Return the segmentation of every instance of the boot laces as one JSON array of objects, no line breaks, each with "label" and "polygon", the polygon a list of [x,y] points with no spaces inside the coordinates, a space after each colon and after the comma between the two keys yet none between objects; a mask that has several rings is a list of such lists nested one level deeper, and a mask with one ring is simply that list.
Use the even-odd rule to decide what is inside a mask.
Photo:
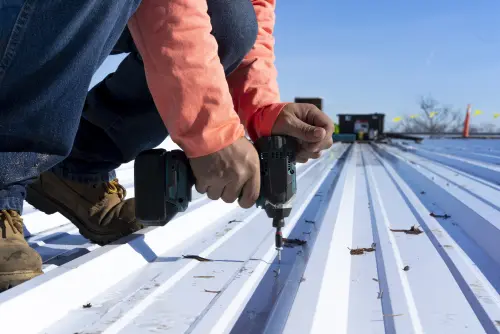
[{"label": "boot laces", "polygon": [[109,194],[116,194],[121,198],[119,199],[124,199],[126,196],[126,189],[119,183],[118,179],[115,179],[106,183],[105,184],[106,192]]},{"label": "boot laces", "polygon": [[23,233],[23,222],[21,217],[16,211],[12,210],[1,210],[0,213],[0,218],[5,222],[10,225],[12,229],[14,234],[21,233]]}]

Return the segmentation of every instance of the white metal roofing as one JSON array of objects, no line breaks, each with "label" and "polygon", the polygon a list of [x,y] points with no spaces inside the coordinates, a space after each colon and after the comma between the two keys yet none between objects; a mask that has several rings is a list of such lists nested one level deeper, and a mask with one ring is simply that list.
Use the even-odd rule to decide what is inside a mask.
[{"label": "white metal roofing", "polygon": [[[291,217],[286,221],[284,236],[308,241],[305,245],[285,248],[279,275],[275,255],[273,229],[265,213],[259,209],[244,210],[233,204],[209,200],[197,193],[188,211],[160,228],[149,228],[114,244],[102,247],[90,244],[60,214],[46,216],[27,205],[24,215],[30,243],[44,257],[45,274],[0,295],[0,333],[201,333],[442,333],[499,333],[500,326],[500,141],[425,140],[422,145],[337,144],[320,159],[298,167],[298,194]],[[133,197],[133,162],[119,169],[118,178]],[[213,260],[206,262],[183,258],[183,255],[197,255]],[[350,249],[371,248],[375,250],[352,256]],[[404,233],[415,225],[424,233],[418,234]]]}]

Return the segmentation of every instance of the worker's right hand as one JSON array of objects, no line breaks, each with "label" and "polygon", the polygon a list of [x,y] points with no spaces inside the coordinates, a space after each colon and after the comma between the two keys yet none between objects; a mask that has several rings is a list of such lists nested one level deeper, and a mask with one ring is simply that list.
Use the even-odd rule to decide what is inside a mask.
[{"label": "worker's right hand", "polygon": [[332,136],[335,129],[335,124],[328,116],[314,105],[305,103],[289,103],[283,109],[278,116],[273,126],[272,131],[272,135],[288,135],[298,139],[299,145],[299,149],[296,153],[296,162],[305,163],[310,159],[316,159],[320,157],[322,151],[330,148],[333,144]]},{"label": "worker's right hand", "polygon": [[220,198],[227,203],[232,203],[240,197],[239,204],[242,208],[249,208],[253,206],[258,198],[260,193],[260,168],[258,154],[253,145],[243,136],[230,145],[214,153],[204,156],[190,159],[190,164],[194,175],[196,179],[195,187],[198,192],[203,194],[207,193],[208,197],[213,200],[217,200]]}]

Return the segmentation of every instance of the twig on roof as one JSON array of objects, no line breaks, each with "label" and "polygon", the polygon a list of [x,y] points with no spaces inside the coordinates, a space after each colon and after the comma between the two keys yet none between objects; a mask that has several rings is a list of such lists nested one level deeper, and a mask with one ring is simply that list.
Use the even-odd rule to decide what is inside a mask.
[{"label": "twig on roof", "polygon": [[389,229],[393,232],[403,232],[406,234],[412,234],[417,235],[423,233],[423,231],[418,227],[414,225],[409,229]]},{"label": "twig on roof", "polygon": [[195,259],[202,262],[210,261],[214,261],[213,260],[201,257],[197,255],[182,255],[183,258],[188,259]]},{"label": "twig on roof", "polygon": [[351,249],[348,247],[349,250],[351,255],[361,255],[365,253],[366,252],[371,252],[375,251],[375,249],[374,247],[366,248],[361,248]]},{"label": "twig on roof", "polygon": [[447,214],[442,215],[436,214],[432,212],[430,214],[431,217],[438,218],[442,218],[446,219],[451,218],[451,216]]}]

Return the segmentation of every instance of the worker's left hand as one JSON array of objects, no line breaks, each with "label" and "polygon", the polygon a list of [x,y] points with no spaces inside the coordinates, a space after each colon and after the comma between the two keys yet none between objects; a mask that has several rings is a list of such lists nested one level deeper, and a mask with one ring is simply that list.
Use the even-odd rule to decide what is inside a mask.
[{"label": "worker's left hand", "polygon": [[333,143],[332,136],[335,128],[334,123],[328,116],[314,105],[305,103],[290,103],[285,106],[277,118],[272,129],[272,135],[288,135],[297,138],[300,145],[299,153],[297,151],[297,162],[304,163],[311,159],[316,159],[320,157],[321,151],[330,148]]}]

